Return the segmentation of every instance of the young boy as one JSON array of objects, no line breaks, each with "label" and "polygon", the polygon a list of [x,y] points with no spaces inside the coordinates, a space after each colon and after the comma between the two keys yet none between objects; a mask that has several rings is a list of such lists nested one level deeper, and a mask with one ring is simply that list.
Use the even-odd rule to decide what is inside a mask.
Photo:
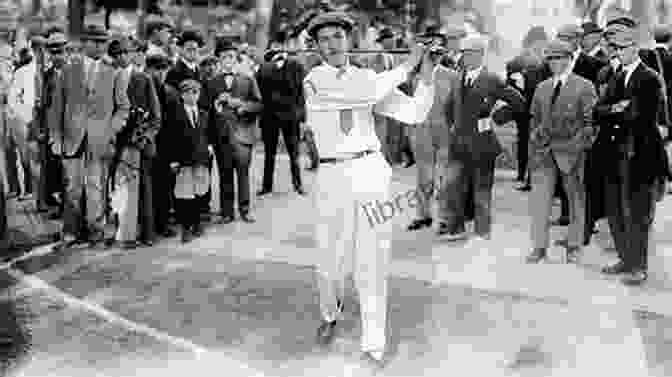
[{"label": "young boy", "polygon": [[169,157],[171,167],[176,173],[176,182],[175,191],[177,219],[182,227],[182,242],[185,243],[202,234],[199,209],[197,200],[207,192],[210,185],[210,176],[208,167],[209,155],[207,132],[207,113],[198,109],[197,102],[200,95],[201,86],[196,80],[186,79],[179,84],[180,97],[180,105],[175,108],[173,116],[169,118],[168,123],[171,144],[176,146]]}]

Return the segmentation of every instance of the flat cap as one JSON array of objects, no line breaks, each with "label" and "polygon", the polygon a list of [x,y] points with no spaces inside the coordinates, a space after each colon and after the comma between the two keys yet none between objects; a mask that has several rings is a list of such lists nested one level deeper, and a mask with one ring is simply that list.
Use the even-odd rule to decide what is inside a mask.
[{"label": "flat cap", "polygon": [[558,29],[556,34],[556,38],[567,39],[574,39],[582,37],[584,33],[582,28],[578,25],[574,24],[567,24],[562,26]]},{"label": "flat cap", "polygon": [[544,58],[557,57],[568,57],[572,55],[573,49],[572,45],[565,41],[558,39],[554,39],[548,43],[544,50]]},{"label": "flat cap", "polygon": [[341,27],[347,31],[351,31],[355,25],[354,21],[345,13],[334,11],[332,12],[326,12],[318,15],[313,18],[307,28],[307,32],[312,39],[317,39],[317,34],[319,30],[327,26],[337,26]]},{"label": "flat cap", "polygon": [[85,27],[81,38],[82,40],[97,41],[106,41],[110,38],[108,32],[103,26],[96,24],[90,24]]},{"label": "flat cap", "polygon": [[187,79],[180,82],[179,87],[180,92],[184,93],[185,92],[192,90],[200,90],[201,86],[199,82],[195,80],[191,79]]},{"label": "flat cap", "polygon": [[51,51],[64,49],[68,43],[68,39],[66,37],[64,33],[59,33],[57,32],[52,34],[46,39],[45,44],[46,48]]},{"label": "flat cap", "polygon": [[171,64],[170,59],[166,56],[162,54],[155,54],[147,56],[145,63],[148,69],[164,70],[170,68]]},{"label": "flat cap", "polygon": [[595,33],[602,33],[603,29],[599,27],[598,23],[592,22],[586,22],[581,25],[581,27],[583,32],[583,36]]},{"label": "flat cap", "polygon": [[489,42],[487,38],[483,35],[479,34],[473,34],[467,36],[461,40],[461,51],[478,51],[483,52],[487,51]]},{"label": "flat cap", "polygon": [[620,24],[611,24],[605,33],[605,37],[608,43],[621,47],[627,47],[637,43],[637,34],[634,28],[628,27],[624,25]]},{"label": "flat cap", "polygon": [[216,39],[215,44],[214,55],[217,56],[222,53],[228,51],[234,50],[238,50],[236,46],[231,39],[227,38],[220,38]]},{"label": "flat cap", "polygon": [[668,43],[672,38],[672,25],[656,25],[653,29],[653,37],[657,43]]},{"label": "flat cap", "polygon": [[381,29],[376,39],[376,42],[380,42],[386,39],[394,38],[395,36],[394,32],[389,28],[385,28]]},{"label": "flat cap", "polygon": [[108,52],[107,50],[108,55],[112,57],[116,57],[123,54],[131,52],[131,44],[127,38],[120,38],[112,40],[108,46]]},{"label": "flat cap", "polygon": [[209,56],[205,58],[199,63],[200,67],[206,67],[214,65],[216,65],[219,61],[216,57],[212,56]]},{"label": "flat cap", "polygon": [[190,29],[191,30],[186,30],[182,32],[178,40],[178,46],[182,46],[188,42],[192,41],[197,43],[199,47],[203,47],[205,43],[204,38],[198,30]]}]

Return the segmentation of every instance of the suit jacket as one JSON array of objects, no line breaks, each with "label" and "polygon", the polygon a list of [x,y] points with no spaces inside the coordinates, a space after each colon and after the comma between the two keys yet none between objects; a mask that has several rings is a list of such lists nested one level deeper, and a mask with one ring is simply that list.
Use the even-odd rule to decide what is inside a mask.
[{"label": "suit jacket", "polygon": [[302,65],[296,59],[288,58],[280,69],[274,62],[270,62],[264,63],[255,76],[262,99],[264,110],[262,114],[261,123],[262,128],[277,126],[274,121],[277,119],[297,123],[305,121],[305,97],[303,91],[303,81],[307,72]]},{"label": "suit jacket", "polygon": [[581,167],[585,157],[585,151],[591,146],[593,137],[595,133],[592,127],[593,121],[593,109],[597,100],[597,95],[593,84],[586,79],[572,73],[567,78],[553,107],[551,101],[555,86],[554,79],[549,79],[543,82],[537,87],[531,108],[530,163],[531,168],[543,166],[552,166],[554,158],[560,170],[566,173],[572,172]]},{"label": "suit jacket", "polygon": [[166,159],[170,162],[176,162],[183,166],[207,165],[210,161],[208,131],[208,113],[200,108],[199,115],[198,124],[194,126],[188,114],[182,101],[178,101],[175,106],[171,111],[171,116],[167,121],[167,137],[173,148],[167,152]]},{"label": "suit jacket", "polygon": [[594,84],[596,83],[598,74],[601,69],[606,63],[602,61],[597,58],[590,56],[583,52],[580,52],[573,69],[573,73],[578,75],[588,80]]},{"label": "suit jacket", "polygon": [[54,146],[54,152],[66,156],[74,156],[80,152],[86,136],[88,151],[98,158],[111,157],[114,153],[114,138],[126,123],[130,108],[127,89],[130,76],[127,71],[115,69],[108,56],[96,61],[84,56],[76,56],[64,67],[53,98],[54,102],[50,119],[54,119],[49,130]]},{"label": "suit jacket", "polygon": [[443,147],[449,146],[451,141],[450,136],[450,129],[451,123],[447,120],[446,107],[452,87],[459,77],[459,73],[456,71],[441,65],[438,65],[435,70],[434,78],[435,90],[433,103],[426,120],[420,127],[430,127],[433,141],[436,146]]},{"label": "suit jacket", "polygon": [[162,116],[161,111],[161,107],[152,78],[146,73],[139,71],[133,71],[131,74],[128,87],[128,96],[132,108],[140,108],[149,113],[150,118],[149,123],[143,131],[143,136],[149,140],[149,144],[143,150],[147,155],[152,155],[156,152],[155,143],[156,136],[161,126],[161,122]]},{"label": "suit jacket", "polygon": [[199,82],[201,81],[200,70],[197,64],[195,70],[190,69],[185,63],[182,59],[179,59],[173,68],[169,70],[166,76],[165,83],[177,89],[182,81],[189,79],[195,80]]},{"label": "suit jacket", "polygon": [[[631,176],[624,179],[629,179],[631,185],[654,184],[657,179],[665,179],[668,174],[668,163],[665,152],[662,139],[657,127],[658,109],[661,93],[661,85],[660,78],[655,71],[644,64],[639,64],[630,77],[627,87],[625,88],[623,74],[611,80],[604,96],[600,98],[595,108],[595,116],[612,136],[610,139],[615,159],[626,159],[630,164]],[[631,102],[624,112],[616,113],[611,111],[611,105],[628,98]],[[605,172],[612,174],[618,174],[614,169]]]},{"label": "suit jacket", "polygon": [[[251,145],[256,142],[256,132],[255,128],[258,115],[263,108],[261,94],[254,78],[236,73],[234,73],[231,88],[226,87],[226,74],[220,74],[206,83],[204,91],[201,95],[201,108],[208,109],[210,120],[208,126],[211,143],[216,146],[236,142]],[[242,113],[231,107],[225,106],[221,113],[217,112],[215,104],[222,93],[226,93],[242,101]]]},{"label": "suit jacket", "polygon": [[[524,98],[514,88],[507,86],[501,78],[484,68],[474,82],[470,89],[465,86],[465,72],[454,77],[451,85],[452,89],[446,102],[446,119],[451,126],[450,136],[451,140],[450,144],[451,154],[468,160],[487,162],[494,161],[503,150],[493,130],[478,132],[478,120],[491,117],[498,125],[513,120],[513,115],[524,111]],[[506,116],[498,116],[506,113],[499,110],[493,114],[493,109],[498,100],[502,100],[508,104],[509,111]]]}]

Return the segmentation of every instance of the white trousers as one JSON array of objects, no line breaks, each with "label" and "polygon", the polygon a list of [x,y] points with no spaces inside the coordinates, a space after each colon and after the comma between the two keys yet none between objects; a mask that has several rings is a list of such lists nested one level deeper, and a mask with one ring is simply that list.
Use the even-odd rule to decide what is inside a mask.
[{"label": "white trousers", "polygon": [[320,255],[317,265],[317,282],[320,294],[320,307],[323,318],[328,321],[339,319],[341,314],[337,305],[337,298],[342,300],[345,280],[348,275],[352,274],[360,301],[362,324],[362,334],[361,345],[363,351],[381,351],[385,349],[386,339],[387,287],[387,275],[391,235],[391,223],[377,223],[373,208],[378,208],[377,203],[384,203],[390,199],[389,190],[392,170],[381,153],[375,153],[362,158],[334,164],[323,164],[318,168],[316,183],[313,193],[317,215],[316,222],[316,239]]}]

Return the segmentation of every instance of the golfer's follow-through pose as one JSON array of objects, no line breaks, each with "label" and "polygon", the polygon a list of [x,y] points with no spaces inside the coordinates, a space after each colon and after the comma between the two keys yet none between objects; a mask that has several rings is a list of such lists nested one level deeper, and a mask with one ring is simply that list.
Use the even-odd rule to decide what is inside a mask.
[{"label": "golfer's follow-through pose", "polygon": [[[306,31],[316,42],[325,63],[314,68],[306,77],[304,83],[307,113],[306,125],[312,129],[321,158],[313,194],[316,213],[316,237],[320,255],[317,265],[317,276],[323,322],[318,330],[318,340],[326,344],[332,340],[337,321],[342,311],[343,285],[346,275],[353,274],[360,300],[362,327],[361,347],[366,357],[375,362],[381,362],[385,353],[387,298],[386,279],[390,245],[390,223],[372,225],[367,219],[364,207],[365,203],[390,199],[389,187],[392,171],[381,152],[381,144],[374,130],[373,112],[382,114],[408,124],[416,124],[425,120],[433,101],[434,93],[432,78],[434,65],[422,44],[414,46],[408,59],[396,69],[377,74],[373,70],[358,68],[349,64],[347,56],[353,24],[346,14],[331,12],[315,17]],[[421,62],[420,78],[414,97],[408,97],[396,89]]]}]

